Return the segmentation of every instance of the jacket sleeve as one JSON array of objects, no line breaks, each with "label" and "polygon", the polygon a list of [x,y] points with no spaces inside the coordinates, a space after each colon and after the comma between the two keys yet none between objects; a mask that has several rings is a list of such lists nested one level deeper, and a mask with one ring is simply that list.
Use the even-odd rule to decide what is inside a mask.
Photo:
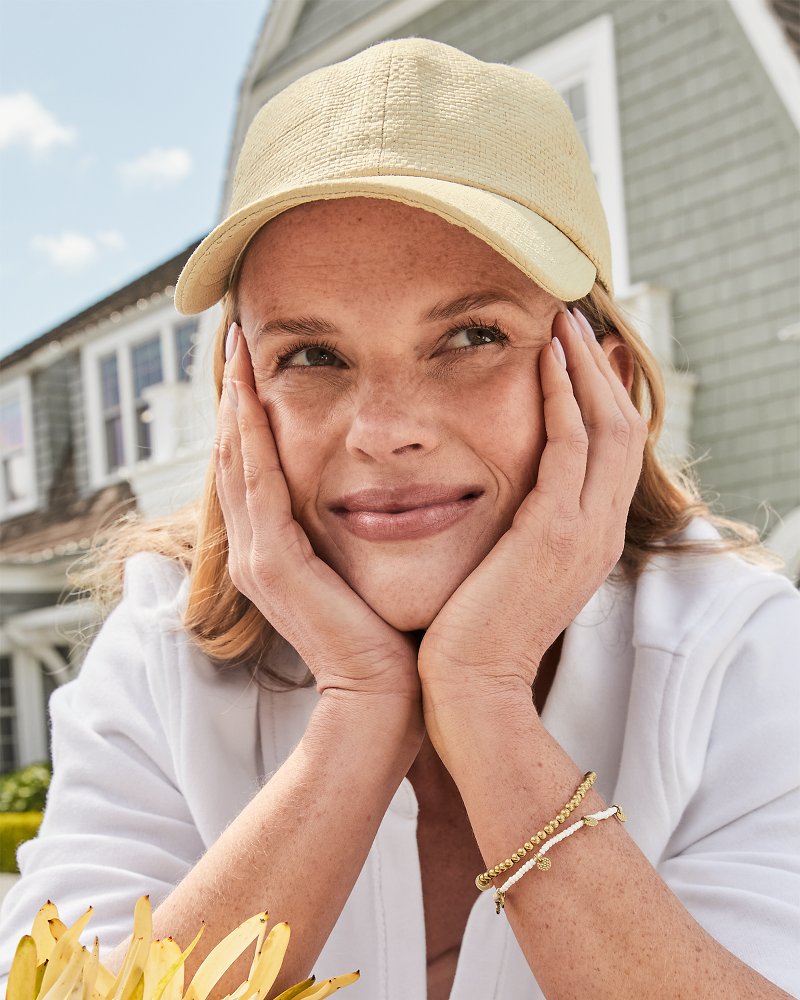
[{"label": "jacket sleeve", "polygon": [[690,800],[658,868],[661,876],[702,926],[729,951],[794,997],[800,996],[800,964],[796,959],[800,936],[800,638],[800,597],[787,583],[765,601],[737,633],[718,697],[699,785]]},{"label": "jacket sleeve", "polygon": [[0,916],[0,984],[4,984],[19,937],[28,932],[37,910],[50,898],[58,906],[60,917],[69,925],[92,904],[95,912],[81,940],[88,945],[97,934],[106,953],[131,933],[135,900],[148,893],[154,910],[204,852],[202,841],[176,781],[168,736],[164,729],[167,663],[156,662],[161,645],[147,640],[175,595],[175,569],[159,557],[137,555],[127,563],[124,598],[107,619],[91,647],[77,678],[55,691],[50,700],[52,736],[53,778],[39,835],[21,846],[17,858],[22,876],[6,895]]}]

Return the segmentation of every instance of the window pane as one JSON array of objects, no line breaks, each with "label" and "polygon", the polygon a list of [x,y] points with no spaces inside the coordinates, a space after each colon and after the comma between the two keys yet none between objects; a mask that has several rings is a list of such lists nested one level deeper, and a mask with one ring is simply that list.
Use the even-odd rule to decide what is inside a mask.
[{"label": "window pane", "polygon": [[151,452],[150,412],[144,403],[140,403],[136,409],[137,441],[137,450],[136,461],[149,457]]},{"label": "window pane", "polygon": [[11,659],[9,656],[0,656],[0,708],[13,709],[14,704],[13,677]]},{"label": "window pane", "polygon": [[142,390],[151,385],[159,383],[163,380],[161,358],[160,338],[158,336],[139,344],[131,350],[131,361],[133,373],[134,391],[134,396],[137,400],[141,395]]},{"label": "window pane", "polygon": [[6,452],[23,447],[22,408],[20,399],[12,399],[0,404],[0,451]]},{"label": "window pane", "polygon": [[105,424],[106,466],[109,473],[114,471],[123,464],[123,452],[122,423],[120,415],[116,414],[107,418]]},{"label": "window pane", "polygon": [[178,381],[189,381],[192,373],[193,358],[193,350],[198,323],[195,319],[178,325],[175,330],[175,339],[178,377]]},{"label": "window pane", "polygon": [[586,82],[581,81],[563,91],[562,96],[568,105],[575,121],[578,130],[591,159],[591,149],[589,139],[589,121],[586,94]]},{"label": "window pane", "polygon": [[18,451],[16,454],[4,456],[2,460],[2,472],[4,493],[7,501],[16,501],[26,498],[30,492],[29,464],[24,453]]},{"label": "window pane", "polygon": [[118,406],[120,402],[117,357],[115,353],[100,360],[102,396],[102,404],[104,410],[112,409]]}]

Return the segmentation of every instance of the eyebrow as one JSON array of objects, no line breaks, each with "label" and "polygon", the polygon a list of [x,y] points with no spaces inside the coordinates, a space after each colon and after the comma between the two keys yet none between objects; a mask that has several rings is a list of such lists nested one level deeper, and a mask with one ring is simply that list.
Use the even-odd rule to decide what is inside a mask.
[{"label": "eyebrow", "polygon": [[[436,304],[419,318],[422,323],[431,323],[440,322],[492,304],[511,304],[527,312],[524,302],[508,290],[488,289],[465,294],[453,300]],[[278,334],[289,334],[297,336],[332,337],[336,336],[341,332],[334,324],[320,317],[308,315],[291,318],[277,318],[264,323],[256,330],[256,343],[261,337]]]}]

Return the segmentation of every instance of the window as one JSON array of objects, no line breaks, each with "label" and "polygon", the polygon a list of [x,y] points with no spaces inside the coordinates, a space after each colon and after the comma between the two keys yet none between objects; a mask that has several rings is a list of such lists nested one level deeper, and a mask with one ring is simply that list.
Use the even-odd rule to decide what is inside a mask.
[{"label": "window", "polygon": [[25,379],[17,379],[0,389],[0,515],[9,516],[31,509],[35,504],[35,472],[32,447],[32,419],[29,382]]},{"label": "window", "polygon": [[136,461],[146,458],[151,454],[150,415],[147,409],[147,404],[142,395],[143,389],[163,381],[160,338],[155,337],[133,347],[131,354],[131,363],[133,382],[133,390],[136,418]]},{"label": "window", "polygon": [[179,381],[189,381],[192,375],[194,360],[194,348],[198,325],[197,320],[189,320],[176,327],[175,334],[176,358],[177,376]]},{"label": "window", "polygon": [[188,390],[192,372],[192,357],[198,329],[198,319],[178,320],[170,301],[168,306],[129,318],[127,322],[117,321],[103,336],[86,345],[82,354],[83,382],[87,389],[86,416],[90,478],[93,485],[100,486],[125,473],[127,468],[152,458],[155,441],[148,390],[161,383],[180,395]]},{"label": "window", "polygon": [[123,444],[117,354],[112,354],[100,359],[101,391],[103,415],[106,468],[111,473],[123,464]]},{"label": "window", "polygon": [[4,774],[17,768],[16,725],[16,715],[13,682],[13,673],[11,656],[6,655],[0,655],[0,773]]},{"label": "window", "polygon": [[518,60],[516,65],[545,79],[558,90],[569,106],[587,150],[608,221],[611,240],[615,291],[618,297],[624,295],[630,285],[616,81],[613,20],[612,15],[603,15]]}]

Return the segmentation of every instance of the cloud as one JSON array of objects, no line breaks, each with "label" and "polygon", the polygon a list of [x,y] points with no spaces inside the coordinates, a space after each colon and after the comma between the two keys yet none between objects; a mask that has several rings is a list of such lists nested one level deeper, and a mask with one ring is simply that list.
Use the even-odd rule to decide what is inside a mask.
[{"label": "cloud", "polygon": [[98,243],[103,246],[113,249],[122,249],[125,245],[124,239],[118,231],[114,230],[98,232],[96,238]]},{"label": "cloud", "polygon": [[16,145],[26,147],[35,154],[42,154],[54,146],[74,143],[77,135],[76,130],[62,125],[54,117],[38,100],[34,95],[28,92],[20,92],[12,94],[0,95],[0,149]]},{"label": "cloud", "polygon": [[146,186],[158,189],[174,184],[184,179],[192,169],[192,158],[187,150],[180,148],[163,149],[155,148],[134,160],[121,164],[118,169],[121,179],[126,186]]},{"label": "cloud", "polygon": [[117,230],[101,231],[93,237],[75,232],[65,232],[52,236],[39,235],[32,238],[31,246],[34,250],[43,254],[49,259],[51,264],[60,270],[73,272],[81,270],[96,259],[102,249],[118,250],[125,247],[125,240]]}]

